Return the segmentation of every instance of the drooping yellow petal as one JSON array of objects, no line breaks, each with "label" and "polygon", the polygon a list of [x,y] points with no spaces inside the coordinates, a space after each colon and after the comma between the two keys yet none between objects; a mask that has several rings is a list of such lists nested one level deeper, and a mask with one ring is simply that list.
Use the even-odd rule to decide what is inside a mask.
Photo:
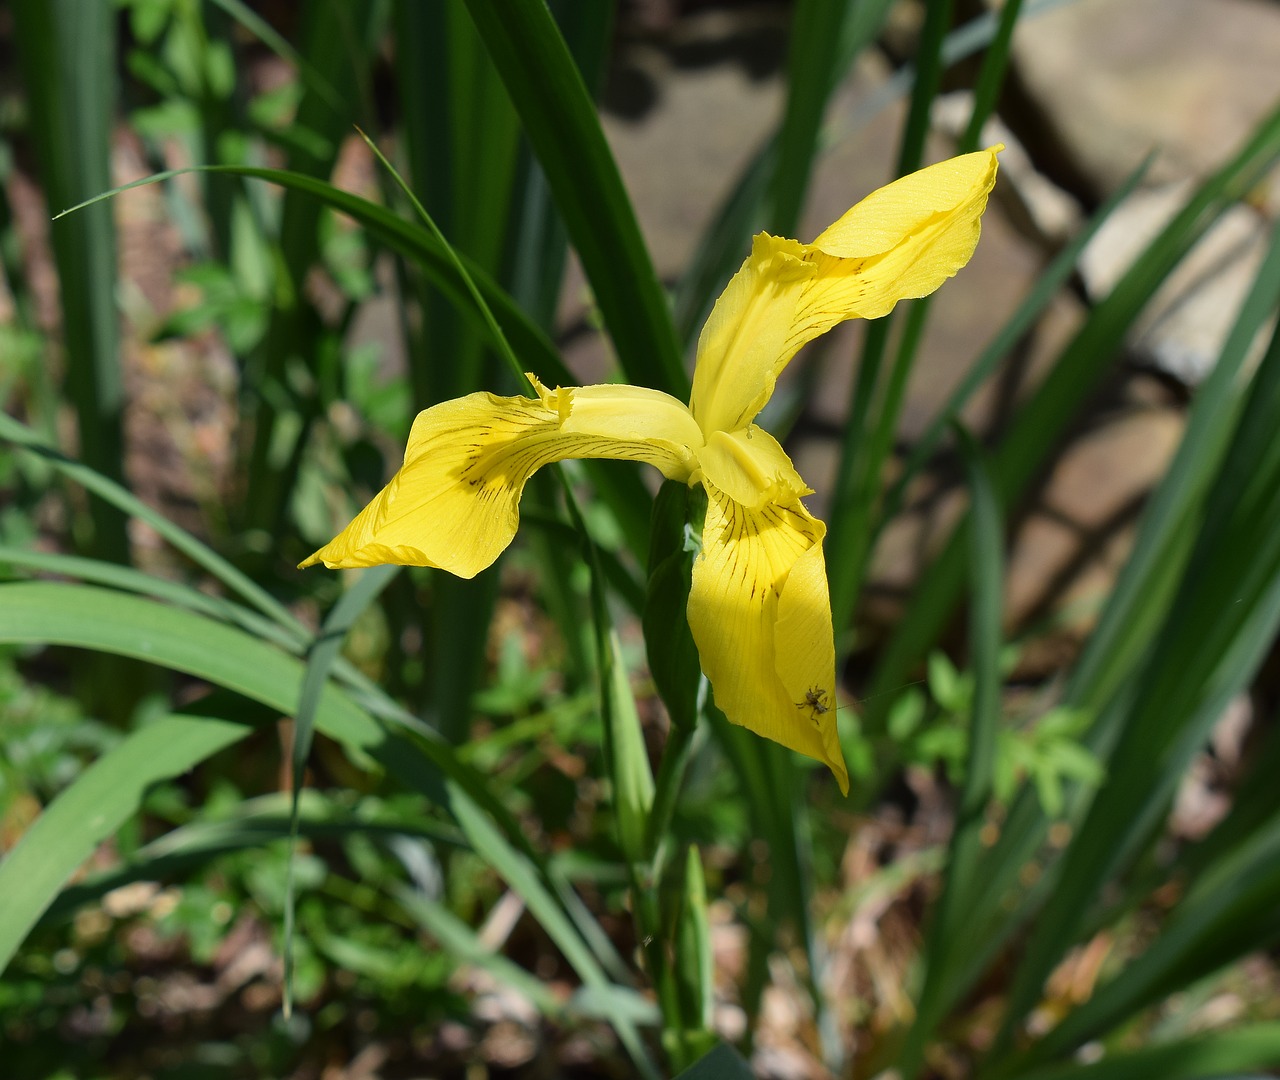
[{"label": "drooping yellow petal", "polygon": [[334,539],[300,565],[307,566],[320,562],[332,568],[393,564],[434,566],[468,579],[491,564],[512,540],[518,526],[518,505],[525,482],[541,466],[569,458],[611,458],[643,461],[658,467],[668,478],[686,480],[695,466],[701,434],[686,407],[671,396],[640,387],[603,385],[550,391],[533,380],[538,398],[502,397],[482,392],[442,403],[419,414],[410,433],[404,464],[378,496]]},{"label": "drooping yellow petal", "polygon": [[700,338],[690,407],[704,432],[745,428],[771,396],[777,376],[803,345],[846,319],[881,317],[900,300],[928,295],[962,267],[971,256],[979,236],[981,215],[996,177],[998,147],[941,162],[889,184],[858,203],[809,245],[760,233],[754,240],[752,252],[717,302]]},{"label": "drooping yellow petal", "polygon": [[707,483],[708,503],[703,536],[703,550],[694,564],[688,608],[689,624],[717,705],[732,722],[828,765],[846,794],[849,777],[839,745],[836,723],[834,641],[821,543],[826,528],[799,503],[769,502],[759,509],[749,509]]}]

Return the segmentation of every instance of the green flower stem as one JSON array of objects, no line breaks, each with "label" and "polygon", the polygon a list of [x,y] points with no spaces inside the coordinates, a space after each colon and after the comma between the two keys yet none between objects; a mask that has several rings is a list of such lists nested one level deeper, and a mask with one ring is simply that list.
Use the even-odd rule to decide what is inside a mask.
[{"label": "green flower stem", "polygon": [[655,783],[654,799],[646,832],[645,850],[650,862],[650,874],[655,881],[659,878],[663,845],[668,831],[696,735],[700,729],[688,726],[672,724],[663,750]]}]

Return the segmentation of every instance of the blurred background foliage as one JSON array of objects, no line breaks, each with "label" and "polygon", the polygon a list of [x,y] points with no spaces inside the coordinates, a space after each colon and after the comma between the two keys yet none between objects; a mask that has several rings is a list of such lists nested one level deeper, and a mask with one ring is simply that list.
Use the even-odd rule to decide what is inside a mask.
[{"label": "blurred background foliage", "polygon": [[[1034,75],[1014,46],[1020,26],[1063,4],[796,0],[791,4],[168,0],[14,0],[0,12],[0,402],[0,1049],[5,1077],[744,1076],[1001,1078],[1280,1076],[1280,815],[1274,642],[1280,614],[1280,256],[1271,171],[1280,149],[1277,111],[1180,188],[1157,226],[1120,225],[1131,256],[1099,287],[1081,259],[1150,179],[1151,160],[1092,190],[1026,100]],[[522,365],[550,385],[619,378],[686,396],[690,349],[708,309],[759,228],[806,237],[820,167],[862,137],[881,150],[861,190],[841,175],[838,212],[872,187],[944,155],[1006,140],[998,211],[1032,237],[1026,275],[1006,313],[970,292],[973,349],[946,348],[947,378],[923,421],[909,417],[910,387],[946,292],[803,354],[764,419],[815,465],[842,664],[840,727],[855,786],[847,802],[811,765],[726,724],[681,668],[683,502],[623,463],[572,463],[528,486],[521,538],[496,569],[468,582],[426,570],[299,574],[293,565],[341,527],[395,468],[415,411],[473,390],[518,389],[469,290],[475,285]],[[1103,588],[1014,610],[1010,556],[1053,473],[1131,373],[1155,299],[1203,238],[1243,205],[1253,214],[1257,256],[1197,384],[1139,374],[1178,417],[1176,447],[1126,516]],[[646,246],[634,207],[595,102],[629,124],[661,88],[636,61],[646,47],[708,67],[722,54],[782,87],[775,117],[715,171],[718,206],[701,206],[678,268]],[[1076,224],[1046,229],[1027,193],[1046,175],[1081,201]],[[445,237],[426,228],[355,129],[378,145]],[[158,173],[160,181],[49,221],[57,212]],[[1066,330],[1045,330],[1065,296],[1075,311]],[[943,505],[922,541],[903,525]],[[905,585],[883,568],[913,550]]]}]

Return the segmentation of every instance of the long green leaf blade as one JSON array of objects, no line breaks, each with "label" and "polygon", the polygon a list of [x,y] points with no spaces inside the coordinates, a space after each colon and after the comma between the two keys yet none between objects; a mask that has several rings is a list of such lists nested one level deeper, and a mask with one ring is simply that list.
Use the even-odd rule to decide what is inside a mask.
[{"label": "long green leaf blade", "polygon": [[247,736],[253,730],[246,725],[208,718],[169,715],[140,728],[89,767],[49,805],[0,864],[0,972],[5,967],[63,885],[96,848],[138,810],[152,785],[186,772],[205,759]]},{"label": "long green leaf blade", "polygon": [[[993,460],[993,475],[1003,503],[1011,504],[1022,492],[1088,392],[1105,371],[1133,320],[1180,258],[1229,203],[1249,189],[1280,153],[1280,108],[1270,115],[1229,163],[1199,188],[1183,209],[1139,257],[1110,295],[1100,303],[1070,343],[1041,387],[1022,409]],[[961,526],[938,559],[930,567],[914,592],[916,599],[886,647],[869,690],[868,728],[878,730],[892,701],[889,691],[904,682],[906,674],[935,639],[950,614],[963,582],[966,528]]]},{"label": "long green leaf blade", "polygon": [[543,0],[467,0],[468,8],[519,112],[527,135],[539,159],[592,288],[628,380],[686,398],[690,386],[679,353],[667,301],[643,243],[636,219],[585,84]]},{"label": "long green leaf blade", "polygon": [[1236,1076],[1248,1070],[1273,1069],[1280,1058],[1280,1023],[1259,1023],[1227,1031],[1217,1032],[1117,1055],[1089,1065],[1071,1064],[1056,1065],[1020,1074],[1018,1080],[1188,1080],[1204,1080]]},{"label": "long green leaf blade", "polygon": [[[115,99],[115,37],[112,6],[93,0],[14,0],[15,51],[25,79],[31,114],[31,137],[38,152],[45,198],[54,213],[110,186],[110,137]],[[114,223],[108,206],[96,206],[74,220],[57,222],[51,237],[58,272],[67,363],[66,391],[76,409],[80,450],[114,481],[123,483],[123,425],[124,390],[119,351],[119,323],[115,294],[117,250]],[[129,562],[129,547],[124,518],[111,506],[96,502],[91,505],[94,553],[113,562]]]}]

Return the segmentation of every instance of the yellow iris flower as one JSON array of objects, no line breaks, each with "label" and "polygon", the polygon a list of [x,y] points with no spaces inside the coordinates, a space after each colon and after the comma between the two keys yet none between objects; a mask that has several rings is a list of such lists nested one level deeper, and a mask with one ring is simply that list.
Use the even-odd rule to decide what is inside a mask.
[{"label": "yellow iris flower", "polygon": [[776,378],[801,346],[846,319],[883,317],[899,300],[929,294],[968,261],[979,238],[980,220],[997,171],[996,148],[951,159],[909,175],[869,195],[808,245],[762,233],[755,237],[750,255],[722,293],[700,335],[690,405],[655,390],[625,384],[548,389],[531,376],[535,397],[503,397],[481,392],[433,406],[415,418],[402,467],[382,491],[339,535],[300,565],[359,567],[388,563],[437,567],[468,579],[492,564],[515,536],[522,488],[538,467],[569,458],[610,458],[648,462],[668,478],[705,487],[707,502],[701,552],[694,562],[687,612],[691,632],[717,705],[730,721],[828,765],[846,794],[849,779],[837,735],[833,628],[822,544],[826,526],[807,511],[801,499],[811,493],[777,440],[752,422],[773,393]]}]

